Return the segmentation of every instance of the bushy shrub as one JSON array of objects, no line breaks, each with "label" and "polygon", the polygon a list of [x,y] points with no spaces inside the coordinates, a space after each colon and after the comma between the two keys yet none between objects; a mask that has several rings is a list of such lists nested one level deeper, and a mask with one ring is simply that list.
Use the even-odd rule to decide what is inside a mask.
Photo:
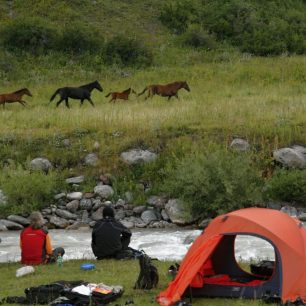
[{"label": "bushy shrub", "polygon": [[182,40],[185,45],[190,46],[196,48],[200,48],[204,49],[209,50],[215,49],[216,45],[216,41],[212,35],[205,31],[199,26],[194,25],[196,26],[190,26],[186,32],[182,34]]},{"label": "bushy shrub", "polygon": [[66,51],[80,54],[85,52],[96,53],[100,53],[103,48],[103,38],[93,27],[89,27],[84,25],[80,23],[73,23],[75,24],[70,24],[64,28],[58,45],[58,50],[63,52],[67,52]]},{"label": "bushy shrub", "polygon": [[166,26],[173,32],[177,34],[183,33],[187,29],[193,18],[194,14],[194,6],[192,2],[183,0],[167,3],[162,7],[159,18],[162,23]]},{"label": "bushy shrub", "polygon": [[27,18],[25,19],[18,19],[13,21],[9,23],[2,29],[1,34],[2,38],[1,38],[3,46],[9,49],[14,50],[22,50],[30,52],[37,54],[53,48],[56,45],[58,37],[58,31],[54,28],[47,24],[42,21],[44,20],[37,18]]},{"label": "bushy shrub", "polygon": [[10,165],[1,169],[0,178],[0,188],[7,198],[7,205],[0,205],[0,216],[3,217],[13,213],[30,213],[31,211],[40,209],[48,204],[52,201],[54,194],[62,182],[61,181],[56,173],[50,171],[47,176],[41,172],[30,172],[29,170],[25,170],[21,165],[16,166],[14,165]]},{"label": "bushy shrub", "polygon": [[105,50],[105,60],[107,64],[114,64],[126,66],[132,66],[130,65],[139,66],[147,66],[151,64],[153,59],[152,52],[138,40],[119,35],[114,37],[106,43]]},{"label": "bushy shrub", "polygon": [[176,169],[169,171],[168,176],[164,183],[164,191],[168,193],[171,197],[179,198],[186,203],[194,215],[206,217],[213,217],[219,214],[257,204],[261,199],[261,193],[262,181],[255,168],[251,166],[250,159],[248,155],[239,155],[228,152],[220,151],[212,153],[200,153],[196,155],[186,157],[177,165]]},{"label": "bushy shrub", "polygon": [[269,200],[277,200],[289,202],[296,202],[302,205],[306,206],[306,170],[279,170],[266,184],[264,196]]}]

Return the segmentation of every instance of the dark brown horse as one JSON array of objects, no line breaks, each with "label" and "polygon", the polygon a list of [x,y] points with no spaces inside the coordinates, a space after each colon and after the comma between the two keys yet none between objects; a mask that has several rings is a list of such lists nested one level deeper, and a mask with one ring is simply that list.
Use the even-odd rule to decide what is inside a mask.
[{"label": "dark brown horse", "polygon": [[84,100],[88,100],[91,104],[93,106],[95,105],[94,104],[90,97],[93,89],[97,89],[102,93],[103,89],[98,81],[94,81],[94,82],[78,87],[68,87],[58,88],[52,96],[49,103],[52,102],[56,95],[59,94],[61,99],[57,102],[56,107],[58,107],[61,102],[65,100],[66,107],[69,108],[68,98],[75,99],[79,99],[81,103],[82,106],[84,101]]},{"label": "dark brown horse", "polygon": [[1,94],[0,97],[0,104],[2,104],[4,109],[5,105],[5,103],[9,103],[18,102],[23,106],[24,106],[28,103],[26,101],[22,100],[22,96],[25,95],[32,96],[31,92],[26,88],[22,88],[22,89],[16,91],[12,93],[5,94]]},{"label": "dark brown horse", "polygon": [[136,93],[133,89],[129,88],[128,89],[123,91],[124,92],[111,92],[104,97],[109,97],[111,94],[111,100],[108,102],[116,101],[116,99],[128,100],[129,98],[130,93],[132,92],[132,93],[136,94]]},{"label": "dark brown horse", "polygon": [[164,85],[150,85],[148,86],[140,93],[137,95],[139,96],[143,94],[148,90],[148,95],[145,99],[152,97],[156,94],[161,96],[164,97],[168,97],[168,101],[174,95],[177,99],[178,97],[177,91],[183,88],[188,91],[190,91],[190,89],[186,81],[178,81],[176,82],[171,83]]}]

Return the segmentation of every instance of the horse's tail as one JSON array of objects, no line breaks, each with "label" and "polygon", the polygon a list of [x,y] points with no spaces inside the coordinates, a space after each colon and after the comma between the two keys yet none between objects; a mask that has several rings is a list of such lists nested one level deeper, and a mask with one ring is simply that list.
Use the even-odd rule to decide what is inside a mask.
[{"label": "horse's tail", "polygon": [[51,96],[50,101],[51,103],[55,97],[60,91],[60,89],[57,89],[53,95]]},{"label": "horse's tail", "polygon": [[143,91],[137,95],[139,96],[145,93],[145,91],[147,91],[149,87],[147,87],[149,86],[145,87]]},{"label": "horse's tail", "polygon": [[112,93],[111,91],[110,93],[109,93],[104,97],[109,97]]}]

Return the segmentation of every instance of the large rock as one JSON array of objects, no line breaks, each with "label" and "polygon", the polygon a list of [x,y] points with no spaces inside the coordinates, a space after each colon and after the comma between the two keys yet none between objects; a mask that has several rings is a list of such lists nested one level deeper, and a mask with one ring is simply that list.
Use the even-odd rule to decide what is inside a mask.
[{"label": "large rock", "polygon": [[135,224],[134,226],[134,222],[125,220],[122,220],[121,222],[126,228],[130,229],[134,228]]},{"label": "large rock", "polygon": [[133,208],[133,211],[135,215],[140,215],[146,210],[146,206],[142,205],[141,206],[137,206]]},{"label": "large rock", "polygon": [[76,177],[67,178],[66,181],[65,179],[66,183],[71,184],[79,184],[84,182],[84,176],[78,176]]},{"label": "large rock", "polygon": [[284,166],[288,168],[297,168],[302,169],[306,168],[306,148],[299,146],[293,146],[293,148],[282,148],[274,151],[273,154],[274,159],[279,162]]},{"label": "large rock", "polygon": [[69,227],[69,222],[65,219],[54,215],[50,217],[49,222],[51,225],[55,227],[61,229],[65,229],[68,225]]},{"label": "large rock", "polygon": [[124,162],[131,165],[137,164],[150,162],[156,159],[157,157],[158,156],[154,153],[147,150],[134,149],[126,152],[121,153],[121,157]]},{"label": "large rock", "polygon": [[103,211],[104,207],[101,207],[96,210],[97,211],[92,212],[91,217],[92,220],[97,221],[101,219],[102,219],[103,215]]},{"label": "large rock", "polygon": [[1,221],[0,219],[0,224],[5,226],[8,230],[22,230],[24,228],[21,224],[7,220],[3,219]]},{"label": "large rock", "polygon": [[148,224],[153,221],[158,221],[158,218],[154,210],[150,209],[151,210],[146,210],[141,214],[141,218],[144,222]]},{"label": "large rock", "polygon": [[84,159],[84,163],[89,166],[96,166],[98,164],[99,160],[99,159],[96,153],[91,153],[87,155],[86,155]]},{"label": "large rock", "polygon": [[164,208],[165,205],[167,201],[165,197],[159,196],[151,196],[146,200],[148,201],[146,201],[148,205],[161,209]]},{"label": "large rock", "polygon": [[113,188],[111,186],[107,185],[97,185],[94,189],[94,193],[100,196],[101,198],[105,199],[109,199],[113,196],[114,192]]},{"label": "large rock", "polygon": [[0,232],[3,231],[8,231],[8,229],[0,220]]},{"label": "large rock", "polygon": [[14,222],[18,223],[24,226],[28,226],[30,223],[28,219],[21,216],[15,215],[11,215],[7,217],[8,220]]},{"label": "large rock", "polygon": [[230,148],[237,151],[247,151],[251,148],[250,147],[249,143],[245,140],[240,138],[237,138],[233,140],[230,145]]},{"label": "large rock", "polygon": [[52,164],[51,163],[48,159],[39,157],[34,159],[30,162],[30,168],[33,170],[44,171],[42,172],[48,173],[48,171],[52,168]]},{"label": "large rock", "polygon": [[60,217],[66,219],[73,219],[73,220],[77,219],[77,215],[70,212],[66,210],[58,209],[56,209],[55,213]]},{"label": "large rock", "polygon": [[178,225],[185,225],[193,223],[195,219],[191,217],[190,213],[186,210],[184,204],[178,199],[170,199],[165,206],[165,210],[169,217],[172,222]]},{"label": "large rock", "polygon": [[82,194],[83,196],[82,192],[71,192],[73,193],[68,193],[67,195],[67,199],[70,200],[81,200],[82,198]]},{"label": "large rock", "polygon": [[66,204],[66,207],[69,212],[74,213],[78,210],[79,206],[79,200],[74,200],[70,201],[70,202]]},{"label": "large rock", "polygon": [[74,223],[73,224],[68,226],[66,229],[67,230],[78,230],[82,228],[87,229],[89,229],[89,227],[87,223],[80,221],[78,221]]},{"label": "large rock", "polygon": [[85,199],[83,198],[80,202],[80,209],[85,210],[91,210],[92,206],[92,200],[90,199]]}]

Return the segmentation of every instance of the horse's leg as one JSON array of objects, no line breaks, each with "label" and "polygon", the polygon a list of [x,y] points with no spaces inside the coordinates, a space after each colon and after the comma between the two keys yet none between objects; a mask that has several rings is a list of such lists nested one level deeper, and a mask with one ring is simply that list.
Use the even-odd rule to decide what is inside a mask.
[{"label": "horse's leg", "polygon": [[23,100],[19,100],[23,103],[23,106],[26,106],[27,104],[27,102]]},{"label": "horse's leg", "polygon": [[24,108],[25,106],[25,105],[21,99],[20,101],[16,101],[19,102]]},{"label": "horse's leg", "polygon": [[175,96],[178,100],[179,99],[178,94],[176,92]]},{"label": "horse's leg", "polygon": [[70,108],[68,101],[68,98],[66,98],[65,101],[66,107],[69,108]]},{"label": "horse's leg", "polygon": [[81,99],[80,102],[80,106],[82,106],[84,102],[84,99]]},{"label": "horse's leg", "polygon": [[87,99],[91,104],[93,107],[95,106],[93,102],[89,96]]}]

